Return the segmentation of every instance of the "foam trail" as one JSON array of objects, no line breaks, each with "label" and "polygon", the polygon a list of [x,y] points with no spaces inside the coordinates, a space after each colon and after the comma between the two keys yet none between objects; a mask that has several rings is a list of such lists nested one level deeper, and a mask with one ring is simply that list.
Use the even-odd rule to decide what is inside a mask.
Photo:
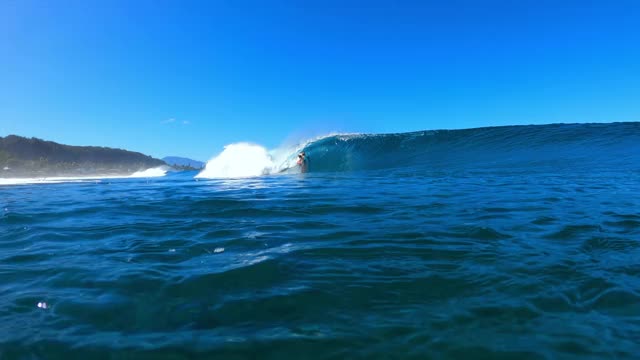
[{"label": "foam trail", "polygon": [[167,167],[165,166],[159,166],[161,167],[151,168],[137,172],[127,177],[130,178],[142,178],[157,177],[161,177],[165,176],[167,171]]},{"label": "foam trail", "polygon": [[17,185],[40,184],[72,183],[87,182],[98,182],[102,180],[109,179],[140,178],[157,177],[166,176],[167,168],[163,166],[156,168],[152,168],[137,172],[131,175],[98,175],[90,176],[68,177],[50,177],[28,178],[0,178],[0,186],[5,185]]},{"label": "foam trail", "polygon": [[99,181],[103,179],[111,179],[122,178],[122,176],[90,176],[88,177],[54,177],[32,178],[0,178],[0,186],[5,185],[16,185],[39,184],[46,184],[67,183],[88,182],[95,181]]}]

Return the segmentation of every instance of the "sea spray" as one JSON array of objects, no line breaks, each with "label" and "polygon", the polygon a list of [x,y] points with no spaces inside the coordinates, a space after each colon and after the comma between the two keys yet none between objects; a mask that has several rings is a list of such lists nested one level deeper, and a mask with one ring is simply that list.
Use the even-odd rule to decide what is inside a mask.
[{"label": "sea spray", "polygon": [[127,177],[132,178],[140,178],[157,177],[161,177],[165,176],[168,169],[166,166],[161,166],[159,167],[151,168],[144,170],[138,171]]},{"label": "sea spray", "polygon": [[270,173],[274,166],[274,163],[266,148],[255,144],[245,143],[235,143],[226,146],[221,154],[215,157],[206,164],[205,169],[196,176],[198,178],[237,178],[258,176]]}]

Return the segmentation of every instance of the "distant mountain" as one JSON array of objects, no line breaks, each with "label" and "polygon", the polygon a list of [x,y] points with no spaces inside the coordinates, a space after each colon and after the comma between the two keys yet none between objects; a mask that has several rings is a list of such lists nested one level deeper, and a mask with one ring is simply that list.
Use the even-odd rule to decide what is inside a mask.
[{"label": "distant mountain", "polygon": [[176,167],[191,168],[196,169],[200,169],[204,167],[205,163],[203,162],[187,158],[174,156],[168,156],[161,159],[169,165]]},{"label": "distant mountain", "polygon": [[0,177],[30,177],[53,176],[112,175],[128,175],[141,170],[166,165],[163,161],[140,153],[106,147],[84,146],[71,146],[35,138],[29,138],[13,135],[0,138]]}]

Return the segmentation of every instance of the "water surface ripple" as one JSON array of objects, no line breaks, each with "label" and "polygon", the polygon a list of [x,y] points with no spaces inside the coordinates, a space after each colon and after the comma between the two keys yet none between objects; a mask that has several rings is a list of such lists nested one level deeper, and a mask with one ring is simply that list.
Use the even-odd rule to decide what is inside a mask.
[{"label": "water surface ripple", "polygon": [[277,176],[234,180],[193,180],[193,174],[172,174],[164,178],[115,180],[0,187],[0,359],[61,359],[70,357],[104,359],[283,358],[498,358],[531,359],[570,358],[637,358],[640,335],[640,175],[637,170],[599,172],[429,171],[404,169],[395,170]]}]

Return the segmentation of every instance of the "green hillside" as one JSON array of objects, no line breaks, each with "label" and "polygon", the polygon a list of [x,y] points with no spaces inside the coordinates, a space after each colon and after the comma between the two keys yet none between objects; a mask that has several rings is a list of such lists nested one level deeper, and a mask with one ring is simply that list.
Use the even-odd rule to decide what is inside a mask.
[{"label": "green hillside", "polygon": [[104,147],[86,146],[70,146],[35,138],[29,138],[13,135],[0,138],[0,177],[76,176],[97,175],[126,175],[137,171],[159,166],[166,165],[164,161],[136,152]]}]

